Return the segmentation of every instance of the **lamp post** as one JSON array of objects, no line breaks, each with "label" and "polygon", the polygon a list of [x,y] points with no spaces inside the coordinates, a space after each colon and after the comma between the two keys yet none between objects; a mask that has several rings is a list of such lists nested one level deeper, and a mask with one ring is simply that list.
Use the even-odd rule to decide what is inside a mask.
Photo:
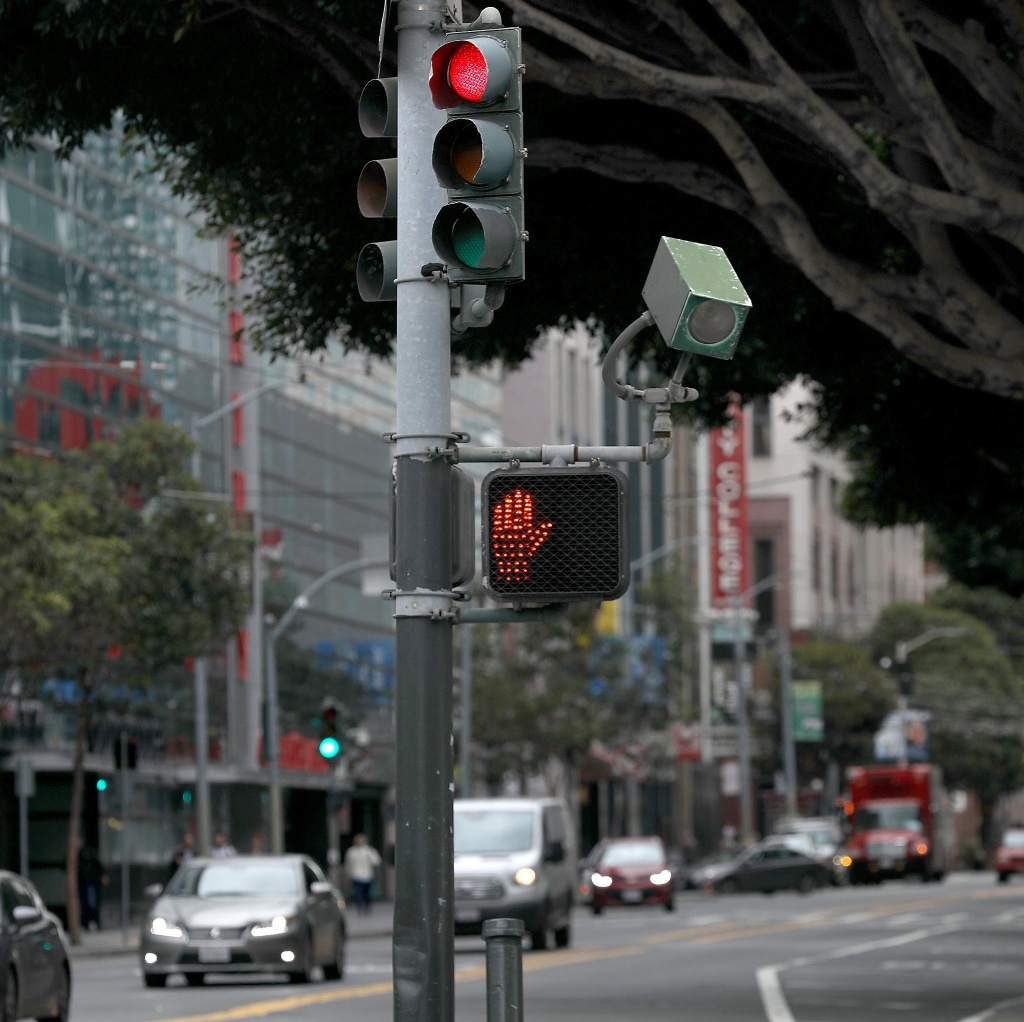
[{"label": "lamp post", "polygon": [[901,739],[899,761],[901,767],[908,766],[908,700],[910,693],[911,683],[908,671],[908,658],[909,654],[927,643],[939,638],[953,638],[963,634],[965,630],[963,627],[951,626],[943,627],[939,626],[928,630],[913,639],[897,641],[895,648],[895,657],[896,673],[899,686],[898,707]]},{"label": "lamp post", "polygon": [[296,597],[278,621],[265,631],[266,686],[265,690],[266,708],[266,733],[264,737],[264,753],[268,768],[269,825],[272,855],[284,853],[283,810],[278,741],[278,702],[276,656],[276,644],[299,612],[308,607],[310,598],[331,582],[357,572],[388,566],[388,560],[379,558],[363,558],[336,566],[321,575]]},{"label": "lamp post", "polygon": [[[194,737],[196,768],[196,800],[197,850],[199,855],[209,854],[211,834],[211,811],[208,772],[208,737],[207,704],[208,657],[202,656],[194,659]],[[291,382],[286,380],[270,381],[242,394],[210,413],[191,422],[189,432],[193,445],[191,460],[191,473],[196,479],[200,479],[202,463],[198,439],[201,430],[269,391],[283,388]],[[259,546],[256,542],[253,554],[253,585],[259,585]]]}]

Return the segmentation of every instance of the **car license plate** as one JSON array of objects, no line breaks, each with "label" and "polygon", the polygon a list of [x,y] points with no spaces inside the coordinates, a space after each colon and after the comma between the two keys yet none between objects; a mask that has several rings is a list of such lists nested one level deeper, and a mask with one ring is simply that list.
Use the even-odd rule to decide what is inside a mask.
[{"label": "car license plate", "polygon": [[638,890],[624,890],[621,895],[623,902],[636,903],[642,901],[642,892]]},{"label": "car license plate", "polygon": [[892,858],[881,858],[879,862],[880,869],[892,869],[894,864]]},{"label": "car license plate", "polygon": [[231,959],[231,953],[229,948],[225,947],[202,947],[198,949],[198,962],[205,964],[220,964],[229,963]]},{"label": "car license plate", "polygon": [[455,921],[462,923],[473,923],[480,921],[480,911],[473,909],[458,909],[455,913]]}]

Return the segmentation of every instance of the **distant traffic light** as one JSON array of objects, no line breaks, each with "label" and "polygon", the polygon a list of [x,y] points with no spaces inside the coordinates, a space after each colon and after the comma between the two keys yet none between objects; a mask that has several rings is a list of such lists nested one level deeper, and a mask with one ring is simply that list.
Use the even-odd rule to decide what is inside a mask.
[{"label": "distant traffic light", "polygon": [[519,29],[494,27],[471,30],[460,28],[447,32],[447,41],[432,57],[430,87],[435,106],[448,112],[448,120],[435,137],[431,159],[438,182],[447,190],[449,200],[435,218],[431,237],[437,254],[446,262],[451,282],[511,282],[524,278],[523,160],[525,156],[521,102],[521,42]]},{"label": "distant traffic light", "polygon": [[622,472],[611,468],[550,468],[501,469],[486,476],[482,486],[484,582],[489,594],[496,600],[510,602],[563,602],[616,599],[628,589],[628,480]]},{"label": "distant traffic light", "polygon": [[104,777],[99,777],[96,781],[96,790],[101,793],[106,791],[108,787],[108,782]]},{"label": "distant traffic light", "polygon": [[337,704],[330,700],[326,700],[320,711],[320,738],[318,749],[320,756],[327,760],[334,760],[342,751],[342,747],[339,737],[339,710]]}]

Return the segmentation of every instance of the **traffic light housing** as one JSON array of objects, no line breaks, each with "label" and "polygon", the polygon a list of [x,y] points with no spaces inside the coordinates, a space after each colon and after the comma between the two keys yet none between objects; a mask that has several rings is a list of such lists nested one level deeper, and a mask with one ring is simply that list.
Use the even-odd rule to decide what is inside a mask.
[{"label": "traffic light housing", "polygon": [[113,756],[115,767],[119,772],[124,765],[128,771],[137,770],[138,758],[138,743],[136,738],[131,737],[122,742],[120,737],[113,739]]},{"label": "traffic light housing", "polygon": [[320,715],[320,738],[318,746],[318,750],[321,757],[326,760],[332,760],[337,758],[343,750],[339,736],[339,708],[332,700],[326,700],[321,708]]},{"label": "traffic light housing", "polygon": [[447,41],[432,55],[430,87],[435,106],[447,111],[448,120],[435,136],[431,160],[439,184],[447,190],[448,200],[435,217],[431,236],[436,253],[447,265],[449,281],[489,283],[518,281],[525,276],[524,245],[526,238],[523,207],[523,162],[526,152],[523,144],[521,39],[519,28],[456,29],[447,32]]},{"label": "traffic light housing", "polygon": [[629,586],[628,543],[628,479],[621,471],[611,468],[546,468],[500,469],[486,476],[481,490],[484,582],[489,595],[498,602],[547,603],[617,599]]}]

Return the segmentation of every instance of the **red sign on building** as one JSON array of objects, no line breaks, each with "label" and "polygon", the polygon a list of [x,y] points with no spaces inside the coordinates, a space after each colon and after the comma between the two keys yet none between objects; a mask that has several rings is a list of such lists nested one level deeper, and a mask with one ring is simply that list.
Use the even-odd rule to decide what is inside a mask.
[{"label": "red sign on building", "polygon": [[710,474],[711,602],[714,607],[730,607],[736,596],[744,594],[750,587],[749,538],[749,513],[746,476],[746,459],[743,410],[738,404],[731,408],[731,420],[728,425],[712,431],[709,438],[710,458]]}]

